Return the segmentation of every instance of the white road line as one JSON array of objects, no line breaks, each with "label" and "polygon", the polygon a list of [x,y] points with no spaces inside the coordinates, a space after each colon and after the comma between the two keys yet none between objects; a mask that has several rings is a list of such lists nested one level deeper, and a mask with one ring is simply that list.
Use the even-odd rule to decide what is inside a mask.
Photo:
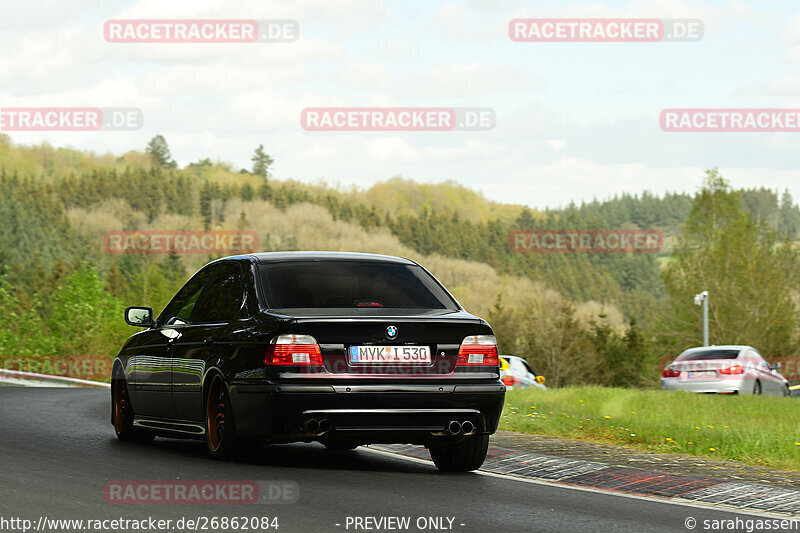
[{"label": "white road line", "polygon": [[75,378],[35,373],[5,369],[0,369],[0,381],[15,385],[38,387],[79,387],[110,388],[110,384],[106,383]]}]

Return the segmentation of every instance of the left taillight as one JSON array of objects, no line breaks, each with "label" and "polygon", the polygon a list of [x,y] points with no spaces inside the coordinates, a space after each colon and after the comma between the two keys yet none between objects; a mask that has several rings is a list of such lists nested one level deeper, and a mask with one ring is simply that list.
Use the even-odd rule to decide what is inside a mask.
[{"label": "left taillight", "polygon": [[491,335],[475,335],[466,337],[463,341],[459,349],[456,365],[460,366],[464,365],[469,366],[499,366],[498,353],[495,336]]},{"label": "left taillight", "polygon": [[323,364],[320,348],[316,340],[313,336],[305,335],[280,335],[273,339],[268,348],[265,358],[265,365],[272,365],[314,366]]}]

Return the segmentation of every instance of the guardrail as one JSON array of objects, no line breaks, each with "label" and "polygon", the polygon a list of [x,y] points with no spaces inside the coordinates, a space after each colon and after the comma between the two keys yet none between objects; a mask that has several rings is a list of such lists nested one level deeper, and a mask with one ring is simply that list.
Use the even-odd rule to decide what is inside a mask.
[{"label": "guardrail", "polygon": [[106,383],[75,378],[19,371],[4,369],[0,369],[0,385],[26,386],[29,387],[71,387],[94,388],[110,388],[110,384]]}]

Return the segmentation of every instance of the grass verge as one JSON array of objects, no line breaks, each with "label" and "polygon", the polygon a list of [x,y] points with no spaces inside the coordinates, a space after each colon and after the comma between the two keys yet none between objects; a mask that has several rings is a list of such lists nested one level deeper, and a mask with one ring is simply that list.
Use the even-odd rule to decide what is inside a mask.
[{"label": "grass verge", "polygon": [[540,435],[554,436],[621,445],[654,452],[688,454],[740,461],[745,463],[800,471],[800,401],[796,398],[753,396],[705,395],[682,392],[595,387],[575,387],[543,391],[534,389],[513,390],[507,394],[500,429]]}]

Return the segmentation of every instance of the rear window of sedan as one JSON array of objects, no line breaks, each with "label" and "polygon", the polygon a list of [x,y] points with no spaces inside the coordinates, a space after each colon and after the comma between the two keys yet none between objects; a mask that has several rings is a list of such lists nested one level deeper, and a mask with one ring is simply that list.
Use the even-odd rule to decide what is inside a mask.
[{"label": "rear window of sedan", "polygon": [[740,352],[739,350],[732,350],[728,349],[726,350],[706,350],[692,353],[680,356],[678,359],[682,361],[707,360],[720,360],[733,359],[737,358]]},{"label": "rear window of sedan", "polygon": [[268,263],[258,266],[264,298],[271,309],[355,309],[380,311],[388,309],[458,310],[456,304],[443,288],[423,269],[417,265],[372,261],[299,261]]}]

